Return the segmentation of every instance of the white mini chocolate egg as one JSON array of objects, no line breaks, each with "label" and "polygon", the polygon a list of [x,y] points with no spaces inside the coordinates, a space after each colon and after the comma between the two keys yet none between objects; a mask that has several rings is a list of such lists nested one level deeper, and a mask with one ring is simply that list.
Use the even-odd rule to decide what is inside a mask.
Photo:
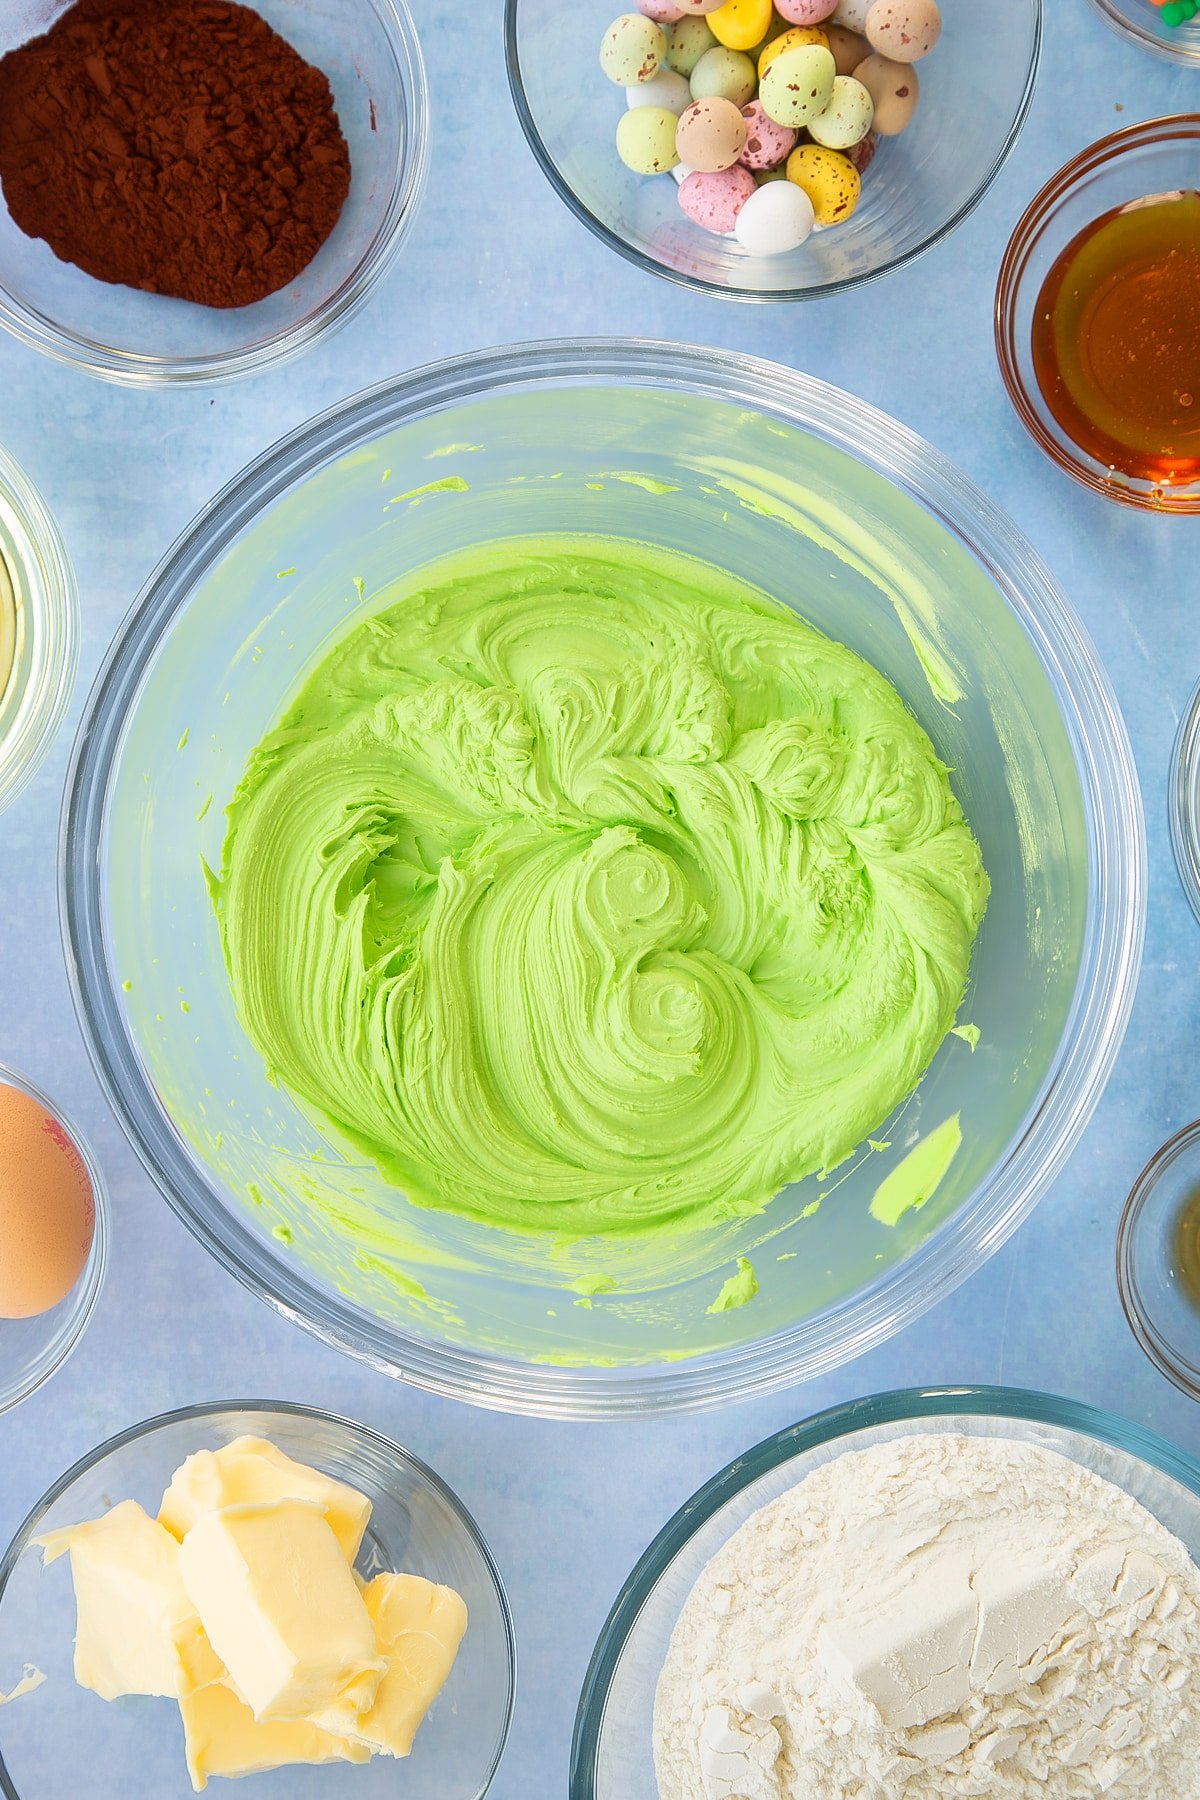
[{"label": "white mini chocolate egg", "polygon": [[803,189],[786,179],[759,186],[738,212],[734,227],[735,235],[744,248],[753,255],[772,256],[786,253],[802,245],[813,230],[815,215],[811,201]]},{"label": "white mini chocolate egg", "polygon": [[677,116],[691,103],[692,96],[687,80],[672,70],[664,67],[649,81],[626,90],[627,108],[632,109],[649,106],[666,108]]}]

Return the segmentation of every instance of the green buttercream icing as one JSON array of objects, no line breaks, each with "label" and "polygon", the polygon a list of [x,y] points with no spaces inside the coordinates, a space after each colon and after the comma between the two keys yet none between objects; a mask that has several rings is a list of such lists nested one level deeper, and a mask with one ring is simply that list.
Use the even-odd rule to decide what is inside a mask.
[{"label": "green buttercream icing", "polygon": [[445,560],[342,638],[253,755],[230,809],[222,869],[212,887],[239,1016],[274,1078],[421,1205],[449,1208],[495,1225],[564,1235],[642,1232],[758,1213],[784,1184],[840,1162],[911,1090],[953,1024],[988,889],[979,851],[928,738],[883,676],[761,593],[713,567],[632,543],[576,538],[504,541]]},{"label": "green buttercream icing", "polygon": [[753,1265],[745,1258],[738,1258],[735,1273],[726,1279],[714,1301],[706,1310],[711,1315],[716,1315],[748,1304],[758,1293],[758,1284]]},{"label": "green buttercream icing", "polygon": [[877,1188],[870,1207],[871,1214],[883,1224],[895,1227],[908,1211],[920,1209],[931,1199],[944,1178],[962,1142],[960,1117],[956,1114],[945,1121],[911,1149]]}]

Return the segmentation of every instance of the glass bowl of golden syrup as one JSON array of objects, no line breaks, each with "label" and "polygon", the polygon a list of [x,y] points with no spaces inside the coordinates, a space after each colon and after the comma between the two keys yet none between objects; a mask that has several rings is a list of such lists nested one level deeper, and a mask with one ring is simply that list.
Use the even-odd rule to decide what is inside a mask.
[{"label": "glass bowl of golden syrup", "polygon": [[1180,1131],[1156,1153],[1133,1185],[1119,1224],[1116,1245],[1117,1284],[1125,1314],[1138,1343],[1158,1369],[1192,1398],[1200,1399],[1200,1124],[1199,1120]]},{"label": "glass bowl of golden syrup", "polygon": [[1123,503],[1164,512],[1200,512],[1200,113],[1136,124],[1096,142],[1059,170],[1031,202],[1011,238],[1000,272],[995,313],[996,347],[1003,379],[1021,420],[1053,461],[1097,492]]},{"label": "glass bowl of golden syrup", "polygon": [[1200,683],[1193,693],[1177,732],[1172,760],[1169,794],[1169,821],[1173,849],[1182,886],[1196,917],[1200,921]]},{"label": "glass bowl of golden syrup", "polygon": [[1110,26],[1143,47],[1173,60],[1195,65],[1200,63],[1200,9],[1194,0],[1093,0],[1093,5]]}]

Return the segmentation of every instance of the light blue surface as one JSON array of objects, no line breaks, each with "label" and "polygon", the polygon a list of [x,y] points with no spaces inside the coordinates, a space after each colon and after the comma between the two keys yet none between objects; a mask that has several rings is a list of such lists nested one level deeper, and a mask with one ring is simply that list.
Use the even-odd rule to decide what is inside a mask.
[{"label": "light blue surface", "polygon": [[[499,0],[416,0],[433,89],[435,136],[432,190],[402,261],[362,317],[320,350],[270,377],[211,392],[137,394],[103,386],[0,342],[0,440],[25,466],[58,516],[77,566],[85,618],[81,676],[67,728],[31,789],[0,821],[0,1058],[23,1070],[84,1124],[107,1175],[116,1216],[111,1273],[91,1332],[61,1375],[0,1424],[0,1541],[65,1465],[110,1432],[169,1406],[246,1394],[298,1399],[347,1412],[401,1439],[453,1484],[488,1535],[512,1594],[520,1649],[518,1714],[493,1800],[539,1800],[563,1793],[576,1696],[594,1639],[629,1567],[671,1511],[728,1458],[782,1425],[840,1400],[890,1386],[969,1381],[1039,1386],[1123,1412],[1200,1451],[1200,1414],[1141,1358],[1119,1312],[1112,1270],[1112,1237],[1125,1192],[1150,1152],[1200,1110],[1196,1057],[1200,934],[1176,880],[1166,829],[1166,780],[1175,723],[1200,670],[1200,522],[1145,516],[1104,503],[1049,466],[1021,429],[999,384],[990,337],[993,283],[1006,236],[1033,191],[1066,158],[1113,127],[1200,103],[1200,80],[1118,40],[1084,0],[1049,0],[1046,54],[1031,117],[1017,151],[979,210],[947,243],[896,276],[837,301],[752,309],[689,296],[618,261],[566,213],[536,169],[512,114],[502,67]],[[407,1390],[318,1345],[222,1276],[156,1195],[100,1097],[74,1024],[57,933],[55,863],[59,799],[71,733],[102,653],[152,566],[197,509],[254,454],[314,411],[396,370],[487,343],[580,332],[678,337],[772,356],[828,378],[895,414],[956,460],[1013,513],[1076,603],[1108,664],[1131,729],[1150,815],[1151,907],[1145,969],[1129,1037],[1101,1109],[1062,1179],[1014,1241],[953,1298],[889,1345],[828,1379],[766,1401],[696,1418],[612,1427],[550,1425],[483,1414]],[[118,1800],[98,1769],[89,1800]],[[62,1800],[50,1768],[34,1800]]]}]

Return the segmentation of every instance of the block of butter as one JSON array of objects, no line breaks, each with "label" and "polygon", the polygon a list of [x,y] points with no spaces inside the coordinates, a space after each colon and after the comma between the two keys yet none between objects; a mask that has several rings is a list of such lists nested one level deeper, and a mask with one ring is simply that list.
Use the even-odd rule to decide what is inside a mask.
[{"label": "block of butter", "polygon": [[362,1715],[354,1731],[358,1737],[384,1753],[399,1758],[409,1756],[417,1730],[453,1667],[468,1624],[467,1605],[456,1591],[417,1576],[399,1573],[382,1573],[364,1588],[363,1598],[387,1666],[372,1707]]},{"label": "block of butter", "polygon": [[179,1548],[179,1572],[213,1649],[227,1668],[234,1689],[258,1720],[306,1720],[334,1732],[352,1729],[360,1713],[372,1705],[385,1668],[369,1613],[344,1553],[321,1507],[306,1500],[240,1504],[200,1515]]},{"label": "block of butter", "polygon": [[180,1697],[188,1771],[195,1791],[203,1791],[209,1777],[236,1777],[297,1764],[321,1764],[337,1761],[365,1763],[372,1753],[366,1744],[326,1731],[306,1720],[259,1721],[226,1683],[217,1681]]},{"label": "block of butter", "polygon": [[247,1438],[188,1458],[170,1481],[157,1521],[133,1501],[123,1501],[102,1518],[40,1538],[47,1564],[69,1551],[77,1598],[76,1678],[108,1700],[130,1693],[171,1697],[181,1709],[189,1774],[197,1792],[214,1776],[237,1776],[296,1764],[363,1763],[380,1754],[403,1758],[453,1666],[468,1623],[466,1604],[455,1591],[415,1575],[385,1572],[366,1582],[352,1566],[370,1516],[370,1502],[353,1487],[293,1461],[265,1440]]},{"label": "block of butter", "polygon": [[212,1681],[222,1670],[208,1644],[198,1614],[181,1579],[179,1543],[134,1501],[124,1501],[97,1520],[56,1531],[37,1540],[47,1564],[69,1551],[76,1599],[77,1622],[73,1668],[77,1682],[108,1700],[130,1695],[174,1697],[195,1681]]},{"label": "block of butter", "polygon": [[203,1513],[238,1504],[286,1500],[309,1500],[322,1507],[349,1563],[355,1562],[372,1509],[370,1500],[350,1485],[293,1460],[267,1440],[244,1435],[215,1451],[202,1450],[187,1458],[174,1475],[162,1499],[158,1515],[159,1522],[180,1541]]}]

